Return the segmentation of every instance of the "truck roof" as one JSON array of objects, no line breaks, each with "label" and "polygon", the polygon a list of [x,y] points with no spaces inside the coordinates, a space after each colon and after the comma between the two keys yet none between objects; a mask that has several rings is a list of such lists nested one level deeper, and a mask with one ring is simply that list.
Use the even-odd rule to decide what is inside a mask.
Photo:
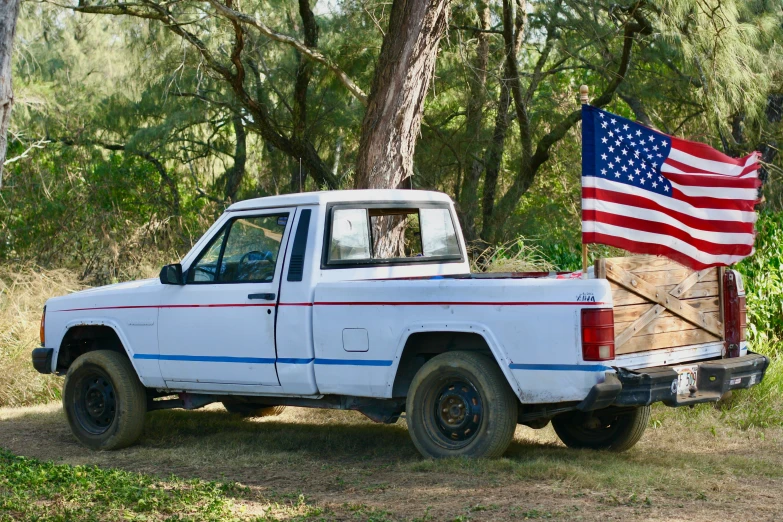
[{"label": "truck roof", "polygon": [[318,205],[342,202],[396,202],[400,201],[421,202],[440,202],[451,203],[451,198],[444,193],[433,191],[390,189],[370,189],[366,190],[344,190],[322,191],[288,194],[251,199],[237,202],[228,207],[227,211],[237,211],[268,208],[309,205]]}]

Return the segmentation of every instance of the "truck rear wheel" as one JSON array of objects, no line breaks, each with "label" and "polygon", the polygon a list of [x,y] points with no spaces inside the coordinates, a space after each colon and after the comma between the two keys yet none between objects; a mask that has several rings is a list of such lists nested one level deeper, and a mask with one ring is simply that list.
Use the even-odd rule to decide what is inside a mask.
[{"label": "truck rear wheel", "polygon": [[588,413],[576,412],[559,415],[552,420],[553,427],[558,436],[565,445],[571,448],[583,448],[621,452],[630,449],[640,440],[648,424],[651,412],[650,406],[641,406],[629,412],[605,412],[597,411]]},{"label": "truck rear wheel", "polygon": [[422,366],[412,380],[407,397],[406,418],[410,435],[415,446],[426,458],[441,458],[462,456],[471,457],[499,457],[506,451],[512,439],[517,423],[517,399],[496,362],[487,356],[475,352],[458,351],[444,353],[434,357]]},{"label": "truck rear wheel", "polygon": [[67,372],[63,390],[63,406],[71,429],[76,438],[87,447],[97,450],[112,450],[127,447],[137,441],[143,431],[147,404],[146,392],[130,362],[124,354],[106,350],[99,350],[85,353],[76,359]]},{"label": "truck rear wheel", "polygon": [[224,401],[222,403],[224,407],[229,413],[241,416],[246,418],[279,416],[285,410],[285,406],[257,407],[259,406],[248,403]]}]

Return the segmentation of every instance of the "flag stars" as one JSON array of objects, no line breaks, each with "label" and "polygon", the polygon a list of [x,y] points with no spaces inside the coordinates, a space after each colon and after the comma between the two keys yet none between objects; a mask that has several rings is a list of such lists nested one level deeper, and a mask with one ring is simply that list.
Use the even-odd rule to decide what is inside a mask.
[{"label": "flag stars", "polygon": [[653,188],[657,188],[658,184],[657,182],[653,181],[652,186]]},{"label": "flag stars", "polygon": [[621,163],[621,160],[619,156],[616,156],[615,158],[615,162],[619,163],[617,164]]},{"label": "flag stars", "polygon": [[627,172],[628,168],[626,166],[622,166],[621,169],[623,172]]},{"label": "flag stars", "polygon": [[616,178],[619,178],[620,177],[620,173],[615,171],[614,174]]},{"label": "flag stars", "polygon": [[622,153],[624,156],[627,155],[628,152],[627,149],[622,149]]},{"label": "flag stars", "polygon": [[636,168],[638,169],[635,169],[635,173],[637,176],[640,175],[641,172],[640,169]]},{"label": "flag stars", "polygon": [[638,130],[635,132],[636,136],[641,136],[642,134],[641,130]]},{"label": "flag stars", "polygon": [[614,133],[610,130],[609,132],[608,130],[608,134],[610,137],[614,137]]},{"label": "flag stars", "polygon": [[610,123],[613,125],[617,124],[616,123],[616,119],[612,118],[611,120],[610,118]]},{"label": "flag stars", "polygon": [[654,147],[653,145],[653,150],[655,151],[659,150],[659,148],[656,144]]},{"label": "flag stars", "polygon": [[630,127],[626,124],[624,124],[623,127],[623,129],[627,131],[629,128]]},{"label": "flag stars", "polygon": [[631,174],[629,174],[628,177],[629,181],[633,181],[634,179],[633,175]]},{"label": "flag stars", "polygon": [[609,146],[608,149],[610,153],[614,152],[614,148],[613,146]]},{"label": "flag stars", "polygon": [[621,142],[621,139],[619,139],[615,141],[615,145],[620,146]]},{"label": "flag stars", "polygon": [[669,191],[669,187],[670,186],[666,185],[665,184],[664,189],[667,193]]},{"label": "flag stars", "polygon": [[609,140],[605,137],[603,137],[601,141],[602,141],[602,143],[606,144],[608,141]]},{"label": "flag stars", "polygon": [[645,185],[644,184],[646,180],[644,178],[640,178],[640,181],[639,181],[641,185]]},{"label": "flag stars", "polygon": [[607,121],[606,123],[605,121],[601,123],[601,127],[604,128],[606,128],[608,124],[607,125]]},{"label": "flag stars", "polygon": [[601,153],[601,159],[603,160],[607,160],[607,154],[603,153],[602,155]]},{"label": "flag stars", "polygon": [[601,169],[601,174],[605,176],[607,173],[607,169]]},{"label": "flag stars", "polygon": [[614,168],[614,164],[610,162],[608,165],[609,168],[612,169]]}]

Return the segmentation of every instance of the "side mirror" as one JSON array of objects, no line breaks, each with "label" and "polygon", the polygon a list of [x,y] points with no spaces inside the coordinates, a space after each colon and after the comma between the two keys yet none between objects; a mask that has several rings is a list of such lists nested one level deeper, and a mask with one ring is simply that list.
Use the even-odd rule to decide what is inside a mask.
[{"label": "side mirror", "polygon": [[178,263],[165,265],[161,270],[159,277],[161,284],[178,285],[184,285],[182,265]]}]

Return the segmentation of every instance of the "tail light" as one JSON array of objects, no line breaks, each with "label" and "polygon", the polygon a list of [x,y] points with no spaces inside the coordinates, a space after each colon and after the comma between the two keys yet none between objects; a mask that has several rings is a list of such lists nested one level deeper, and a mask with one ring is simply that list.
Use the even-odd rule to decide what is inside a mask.
[{"label": "tail light", "polygon": [[581,324],[583,360],[588,361],[600,361],[611,360],[615,357],[613,309],[583,309],[581,312]]},{"label": "tail light", "polygon": [[44,306],[41,318],[40,327],[40,337],[41,345],[44,346],[45,344],[45,323],[46,307]]},{"label": "tail light", "polygon": [[747,326],[747,316],[746,301],[741,277],[739,273],[733,270],[726,270],[724,275],[723,284],[724,335],[725,339],[726,357],[739,357],[740,353],[740,343],[745,341],[746,330]]}]

